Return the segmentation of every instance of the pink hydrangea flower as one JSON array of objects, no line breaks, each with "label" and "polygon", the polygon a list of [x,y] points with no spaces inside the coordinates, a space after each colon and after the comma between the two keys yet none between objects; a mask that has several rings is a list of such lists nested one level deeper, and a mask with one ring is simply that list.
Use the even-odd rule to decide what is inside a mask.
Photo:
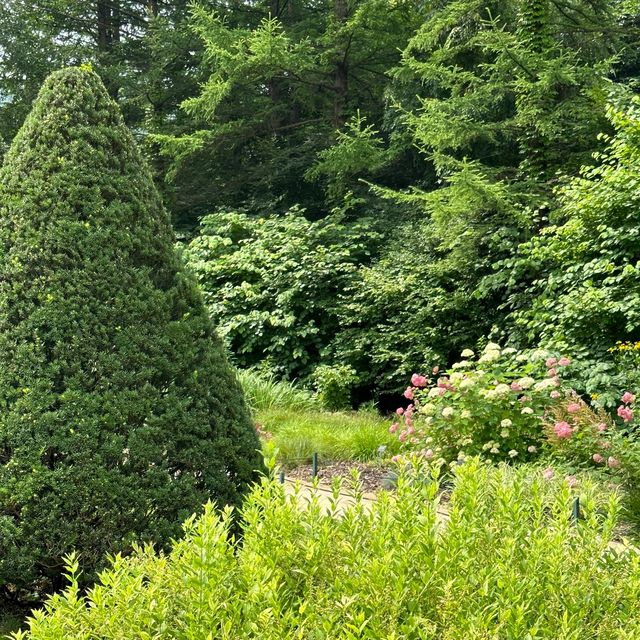
[{"label": "pink hydrangea flower", "polygon": [[407,438],[407,434],[406,430],[404,430],[400,433],[399,437],[399,441],[401,442],[405,442]]},{"label": "pink hydrangea flower", "polygon": [[595,463],[599,464],[603,462],[604,461],[604,457],[600,454],[599,453],[595,453],[592,455],[592,459]]},{"label": "pink hydrangea flower", "polygon": [[560,358],[557,364],[561,366],[568,366],[571,362],[571,360],[570,359],[566,357],[561,357],[563,358]]},{"label": "pink hydrangea flower", "polygon": [[521,391],[522,389],[522,387],[516,382],[512,382],[510,386],[511,390],[516,391]]},{"label": "pink hydrangea flower", "polygon": [[547,368],[551,368],[555,366],[557,362],[557,360],[555,357],[551,357],[546,360],[546,364]]},{"label": "pink hydrangea flower", "polygon": [[568,404],[566,408],[568,413],[578,413],[581,409],[581,405],[578,403],[575,402]]},{"label": "pink hydrangea flower", "polygon": [[393,423],[389,428],[389,433],[394,434],[398,431],[399,426],[398,423]]},{"label": "pink hydrangea flower", "polygon": [[619,460],[612,456],[610,456],[607,460],[607,465],[611,468],[618,468],[621,466]]},{"label": "pink hydrangea flower", "polygon": [[405,416],[411,417],[413,415],[415,407],[414,408],[414,404],[409,404],[406,409],[405,412]]},{"label": "pink hydrangea flower", "polygon": [[543,472],[543,476],[546,480],[550,480],[554,478],[555,473],[554,469],[550,467],[547,467]]},{"label": "pink hydrangea flower", "polygon": [[411,382],[414,387],[419,387],[417,388],[426,387],[428,383],[428,382],[426,377],[421,375],[416,374],[414,373],[411,378]]},{"label": "pink hydrangea flower", "polygon": [[411,417],[405,414],[404,418],[404,422],[406,427],[411,428],[413,427],[413,421]]},{"label": "pink hydrangea flower", "polygon": [[621,405],[617,410],[617,415],[626,423],[630,422],[633,418],[633,411],[627,407]]},{"label": "pink hydrangea flower", "polygon": [[407,428],[407,433],[408,435],[412,435],[415,433],[415,429],[412,424]]},{"label": "pink hydrangea flower", "polygon": [[556,436],[560,439],[567,439],[571,437],[573,433],[571,426],[565,421],[561,421],[554,425],[554,431]]},{"label": "pink hydrangea flower", "polygon": [[630,404],[634,403],[636,398],[635,395],[627,391],[628,392],[625,392],[621,398],[621,401],[625,404]]},{"label": "pink hydrangea flower", "polygon": [[569,488],[573,488],[577,486],[579,483],[578,479],[574,476],[570,475],[565,477],[565,480]]},{"label": "pink hydrangea flower", "polygon": [[412,400],[414,397],[414,389],[411,387],[407,387],[403,394],[406,399]]},{"label": "pink hydrangea flower", "polygon": [[437,380],[437,386],[440,388],[448,388],[450,385],[449,378],[445,376],[442,377]]},{"label": "pink hydrangea flower", "polygon": [[556,377],[557,375],[557,370],[554,368],[550,368],[547,373],[548,377]]},{"label": "pink hydrangea flower", "polygon": [[560,391],[554,390],[552,392],[551,390],[550,397],[553,399],[557,399],[561,397]]},{"label": "pink hydrangea flower", "polygon": [[396,408],[396,413],[398,416],[402,416],[404,413],[405,409],[401,407],[400,406],[397,410]]}]

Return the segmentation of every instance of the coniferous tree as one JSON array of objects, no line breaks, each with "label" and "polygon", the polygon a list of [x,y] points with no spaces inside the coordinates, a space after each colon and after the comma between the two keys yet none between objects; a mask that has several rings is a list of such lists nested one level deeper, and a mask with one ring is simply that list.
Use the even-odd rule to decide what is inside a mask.
[{"label": "coniferous tree", "polygon": [[0,560],[0,583],[25,586],[42,577],[57,582],[64,555],[78,549],[83,567],[91,573],[108,553],[127,549],[134,539],[153,540],[162,546],[179,533],[181,522],[211,498],[220,505],[236,504],[262,464],[257,439],[243,397],[195,285],[174,250],[172,228],[150,175],[117,108],[96,74],[83,67],[56,72],[45,82],[31,113],[6,156],[0,175]]}]

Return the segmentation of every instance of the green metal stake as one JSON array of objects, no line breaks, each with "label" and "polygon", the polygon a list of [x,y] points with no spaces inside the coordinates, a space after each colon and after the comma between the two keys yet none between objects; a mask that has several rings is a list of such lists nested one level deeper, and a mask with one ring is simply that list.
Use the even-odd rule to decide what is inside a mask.
[{"label": "green metal stake", "polygon": [[572,518],[574,523],[577,524],[577,523],[580,518],[580,501],[578,496],[574,500],[572,508]]},{"label": "green metal stake", "polygon": [[279,480],[281,484],[284,484],[285,480],[285,472],[283,471],[281,471],[279,475]]},{"label": "green metal stake", "polygon": [[318,469],[318,453],[314,451],[312,458],[312,477],[315,478],[317,477]]}]

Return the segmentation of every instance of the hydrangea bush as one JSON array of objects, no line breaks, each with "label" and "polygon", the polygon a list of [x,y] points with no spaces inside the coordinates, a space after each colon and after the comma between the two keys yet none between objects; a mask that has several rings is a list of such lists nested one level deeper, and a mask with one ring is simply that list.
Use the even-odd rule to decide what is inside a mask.
[{"label": "hydrangea bush", "polygon": [[427,459],[438,459],[450,463],[470,455],[480,455],[493,461],[508,460],[525,461],[537,456],[545,439],[545,424],[549,416],[573,393],[561,376],[571,362],[565,357],[558,358],[543,352],[519,353],[513,348],[502,349],[496,343],[489,343],[478,358],[470,348],[462,352],[462,360],[454,364],[449,371],[441,371],[436,366],[429,377],[415,373],[404,394],[411,404],[396,411],[397,419],[390,427],[391,433],[396,433],[407,449],[420,451]]}]

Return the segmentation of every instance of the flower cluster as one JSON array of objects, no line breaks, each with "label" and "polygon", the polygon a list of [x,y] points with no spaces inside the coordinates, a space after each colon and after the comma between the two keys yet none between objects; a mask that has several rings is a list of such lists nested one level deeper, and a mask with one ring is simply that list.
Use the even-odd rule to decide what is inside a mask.
[{"label": "flower cluster", "polygon": [[[551,455],[580,466],[596,465],[614,470],[621,468],[622,464],[615,451],[621,434],[615,430],[615,426],[602,410],[595,411],[574,395],[570,395],[568,402],[556,408],[547,426],[548,441],[547,446]],[[616,412],[624,426],[633,420],[633,407],[636,399],[633,393],[626,391],[620,399],[621,403]]]},{"label": "flower cluster", "polygon": [[[550,408],[560,403],[569,393],[561,379],[561,371],[571,363],[568,358],[556,358],[547,353],[535,352],[531,354],[519,353],[513,348],[503,348],[490,342],[476,360],[473,350],[463,350],[460,361],[445,372],[434,366],[430,375],[414,374],[403,396],[412,403],[396,410],[397,418],[390,428],[390,432],[396,434],[406,449],[417,452],[426,457],[452,463],[471,455],[479,455],[492,460],[526,460],[537,456],[544,439],[545,419]],[[570,437],[571,425],[567,424],[559,437]]]}]

